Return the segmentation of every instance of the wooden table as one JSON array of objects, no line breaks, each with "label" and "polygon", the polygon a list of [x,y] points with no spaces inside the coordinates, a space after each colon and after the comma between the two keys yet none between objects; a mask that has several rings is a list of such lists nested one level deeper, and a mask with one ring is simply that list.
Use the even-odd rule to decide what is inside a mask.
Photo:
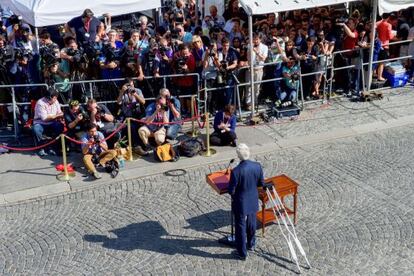
[{"label": "wooden table", "polygon": [[[283,207],[289,215],[293,214],[294,220],[293,219],[295,226],[297,222],[297,205],[298,183],[293,180],[286,175],[282,174],[277,176],[265,179],[265,183],[272,183],[283,203]],[[272,208],[266,209],[266,202],[269,200],[265,191],[261,188],[259,188],[259,198],[262,204],[261,209],[257,214],[257,219],[261,222],[262,226],[262,234],[264,237],[264,229],[267,224],[276,220],[275,216],[273,212]],[[293,196],[293,210],[285,205],[284,198],[287,196]]]}]

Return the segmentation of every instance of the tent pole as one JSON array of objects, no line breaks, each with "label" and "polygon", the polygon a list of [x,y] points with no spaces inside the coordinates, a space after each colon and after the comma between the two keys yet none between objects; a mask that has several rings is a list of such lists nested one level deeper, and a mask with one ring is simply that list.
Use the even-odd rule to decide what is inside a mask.
[{"label": "tent pole", "polygon": [[376,24],[378,5],[378,0],[372,0],[373,11],[372,16],[372,21],[371,32],[370,37],[371,35],[370,47],[368,71],[367,89],[368,93],[370,91],[372,82],[372,77],[373,73],[372,71],[373,57],[375,40]]},{"label": "tent pole", "polygon": [[36,49],[38,54],[39,52],[40,46],[39,42],[40,44],[39,38],[38,27],[35,27],[35,31],[36,43]]},{"label": "tent pole", "polygon": [[249,13],[248,21],[249,31],[249,46],[250,52],[249,50],[249,55],[250,63],[249,61],[250,71],[250,82],[251,100],[251,117],[253,118],[255,111],[255,100],[254,81],[254,72],[253,53],[253,26],[252,13]]}]

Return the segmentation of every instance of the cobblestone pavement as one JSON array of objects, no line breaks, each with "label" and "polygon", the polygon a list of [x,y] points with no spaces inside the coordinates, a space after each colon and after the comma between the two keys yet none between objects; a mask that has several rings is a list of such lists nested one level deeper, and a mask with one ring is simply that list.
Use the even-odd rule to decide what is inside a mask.
[{"label": "cobblestone pavement", "polygon": [[[244,262],[233,259],[230,254],[231,249],[220,245],[216,240],[229,232],[229,197],[225,195],[219,196],[205,182],[205,173],[224,168],[225,163],[188,170],[185,175],[166,176],[160,175],[105,186],[101,188],[65,195],[55,198],[0,207],[0,274],[7,275],[193,275],[294,275],[295,266],[289,260],[289,252],[276,224],[267,226],[265,238],[259,237],[258,249]],[[405,127],[309,146],[254,156],[264,165],[266,177],[285,173],[300,183],[299,196],[299,217],[297,231],[313,268],[304,271],[306,275],[411,275],[414,268],[414,194],[413,190],[414,158],[414,129]]]}]

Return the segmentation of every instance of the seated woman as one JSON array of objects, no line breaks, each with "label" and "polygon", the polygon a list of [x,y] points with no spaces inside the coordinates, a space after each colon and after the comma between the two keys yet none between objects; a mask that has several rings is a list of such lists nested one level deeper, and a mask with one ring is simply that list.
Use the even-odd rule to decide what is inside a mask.
[{"label": "seated woman", "polygon": [[235,132],[236,124],[236,116],[234,115],[235,109],[235,105],[226,105],[223,111],[219,111],[215,116],[214,121],[214,131],[211,136],[210,139],[212,145],[221,146],[230,145],[234,147],[238,146],[236,145],[237,136]]}]

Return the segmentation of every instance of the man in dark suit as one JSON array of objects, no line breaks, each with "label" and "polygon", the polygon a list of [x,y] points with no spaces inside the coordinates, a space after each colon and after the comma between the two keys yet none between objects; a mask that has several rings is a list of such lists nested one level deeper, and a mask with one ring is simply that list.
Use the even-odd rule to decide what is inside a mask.
[{"label": "man in dark suit", "polygon": [[229,192],[232,198],[232,208],[235,218],[235,239],[238,256],[241,260],[245,260],[247,255],[247,250],[253,250],[255,245],[256,218],[256,214],[258,210],[258,192],[257,187],[261,187],[264,183],[263,172],[261,165],[257,162],[249,160],[250,154],[250,150],[246,144],[240,144],[236,150],[238,156],[241,161],[238,166],[233,169],[231,173],[229,188]]}]

